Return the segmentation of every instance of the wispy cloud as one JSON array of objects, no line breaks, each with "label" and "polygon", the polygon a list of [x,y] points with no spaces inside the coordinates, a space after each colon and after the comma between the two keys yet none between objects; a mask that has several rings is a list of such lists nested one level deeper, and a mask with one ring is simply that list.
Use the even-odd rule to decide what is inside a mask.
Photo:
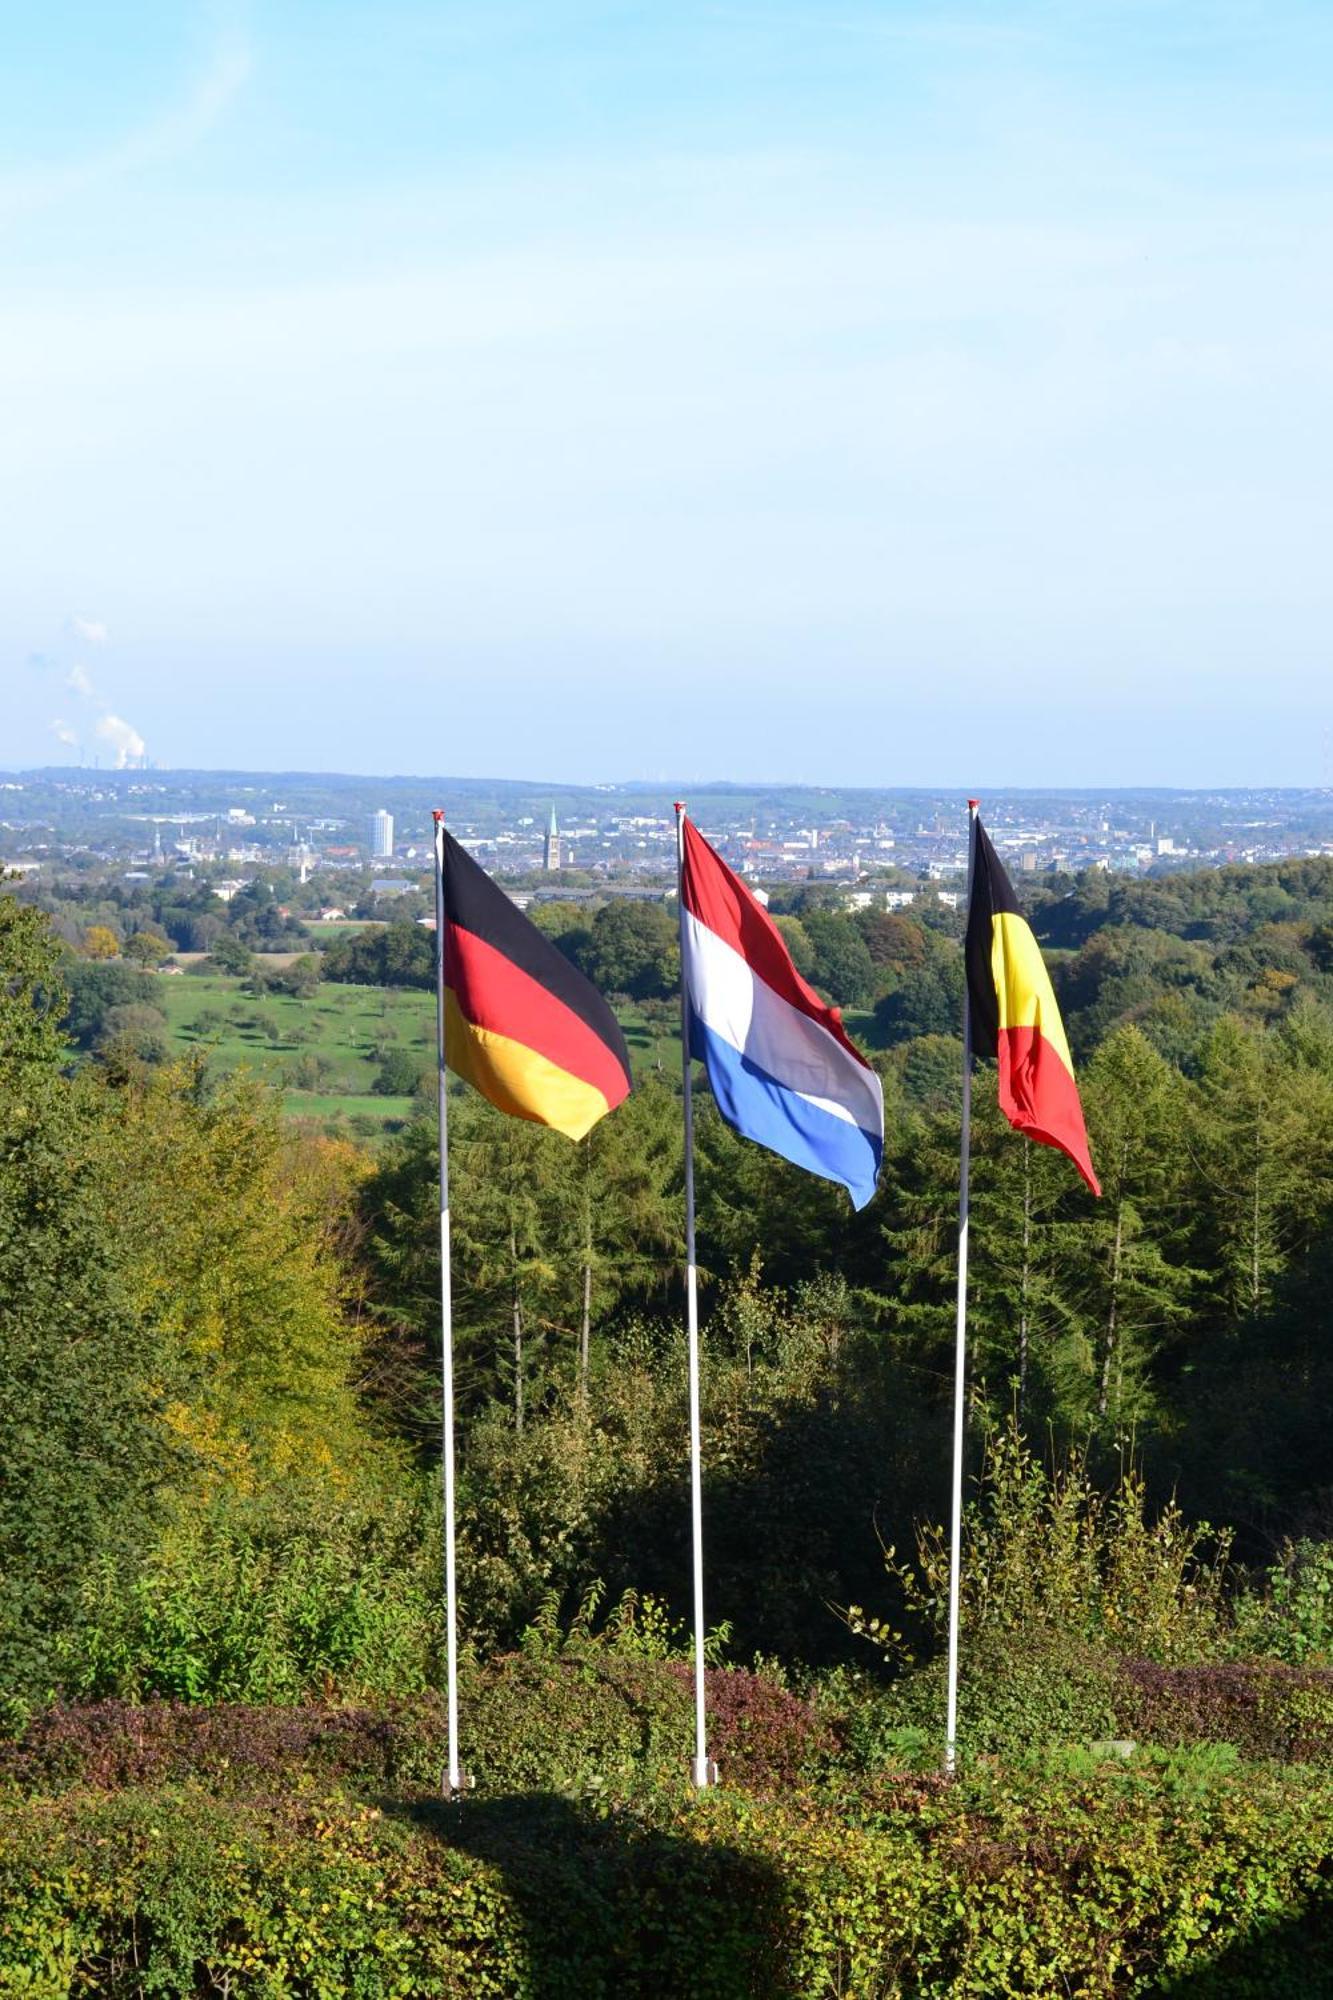
[{"label": "wispy cloud", "polygon": [[107,643],[109,636],[109,630],[105,622],[72,616],[68,621],[68,629],[72,634],[88,643],[98,645]]},{"label": "wispy cloud", "polygon": [[86,670],[82,665],[74,664],[66,676],[66,685],[69,690],[87,699],[96,699],[96,691]]},{"label": "wispy cloud", "polygon": [[27,168],[0,177],[0,217],[41,209],[101,185],[175,159],[191,150],[222,118],[248,78],[252,67],[251,51],[245,39],[234,37],[217,45],[206,68],[181,98],[105,149],[80,159]]},{"label": "wispy cloud", "polygon": [[69,724],[60,718],[52,719],[49,725],[50,731],[60,743],[72,748],[79,748],[79,739],[76,733]]}]

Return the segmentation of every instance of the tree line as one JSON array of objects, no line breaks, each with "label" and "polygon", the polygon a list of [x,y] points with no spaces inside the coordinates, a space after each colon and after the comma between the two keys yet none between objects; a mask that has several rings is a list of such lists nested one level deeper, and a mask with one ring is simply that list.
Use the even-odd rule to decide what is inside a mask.
[{"label": "tree line", "polygon": [[[90,1659],[112,1680],[137,1648],[167,1645],[161,1607],[134,1637],[123,1622],[155,1577],[205,1615],[259,1571],[322,1596],[352,1572],[432,1603],[434,1472],[438,1433],[438,1242],[433,1128],[416,1124],[375,1155],[288,1123],[262,1088],[170,1062],[73,1061],[70,1036],[86,1033],[58,935],[34,907],[0,893],[0,1538],[2,1679],[14,1700],[43,1699]],[[1137,1453],[1156,1492],[1238,1528],[1240,1552],[1262,1560],[1286,1533],[1330,1538],[1328,1448],[1333,1362],[1323,1327],[1333,1223],[1333,1019],[1322,961],[1331,871],[1308,865],[1215,884],[1185,878],[1187,937],[1159,931],[1157,903],[1108,893],[1100,927],[1087,912],[1099,882],[1033,908],[1043,932],[1065,923],[1061,978],[1104,1199],[1094,1203],[1057,1154],[1024,1143],[1001,1122],[984,1069],[975,1094],[972,1321],[974,1414],[1090,1446],[1095,1465]],[[956,1019],[881,1048],[889,1137],[880,1195],[858,1216],[836,1191],[735,1137],[700,1098],[698,1181],[705,1310],[710,1574],[745,1644],[813,1660],[849,1643],[828,1605],[867,1600],[886,1540],[943,1506],[957,1201],[959,1059]],[[596,1580],[688,1601],[680,1311],[682,1156],[676,1079],[651,1077],[578,1147],[454,1092],[452,1161],[463,1525],[475,1642],[511,1638],[551,1591],[572,1602]],[[959,947],[948,926],[894,917],[891,997]],[[606,925],[600,941],[632,978],[639,929]],[[870,951],[870,923],[836,912]],[[1176,979],[1181,945],[1197,980]]]}]

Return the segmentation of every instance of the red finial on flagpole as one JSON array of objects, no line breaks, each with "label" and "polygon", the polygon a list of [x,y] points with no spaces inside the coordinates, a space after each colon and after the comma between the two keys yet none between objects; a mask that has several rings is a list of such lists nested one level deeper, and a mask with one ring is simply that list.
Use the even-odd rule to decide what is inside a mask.
[{"label": "red finial on flagpole", "polygon": [[443,809],[433,809],[432,814],[433,820],[437,826],[444,821],[445,815]]},{"label": "red finial on flagpole", "polygon": [[673,802],[673,810],[678,814],[686,810],[686,802],[682,801],[677,801]]},{"label": "red finial on flagpole", "polygon": [[971,797],[967,800],[969,810],[974,811],[978,809],[980,802],[979,798]]}]

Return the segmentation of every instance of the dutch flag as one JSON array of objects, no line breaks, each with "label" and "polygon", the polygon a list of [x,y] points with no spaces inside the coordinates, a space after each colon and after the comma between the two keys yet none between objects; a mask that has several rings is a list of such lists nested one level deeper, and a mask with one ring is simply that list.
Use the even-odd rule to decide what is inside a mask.
[{"label": "dutch flag", "polygon": [[883,1104],[880,1080],[844,1031],[838,1011],[822,1002],[797,971],[774,922],[688,820],[682,819],[681,949],[692,1056],[703,1062],[717,1107],[736,1130],[808,1171],[844,1185],[858,1210],[873,1197],[883,1151]]}]

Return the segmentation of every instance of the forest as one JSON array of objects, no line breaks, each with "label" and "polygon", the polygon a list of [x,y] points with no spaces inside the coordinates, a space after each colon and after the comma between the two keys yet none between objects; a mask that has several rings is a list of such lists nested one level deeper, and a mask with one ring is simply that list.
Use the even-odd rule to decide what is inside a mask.
[{"label": "forest", "polygon": [[[961,1776],[942,1780],[944,1563],[958,1187],[960,919],[945,907],[847,913],[813,885],[773,899],[792,957],[848,1017],[884,1077],[887,1143],[879,1194],[866,1210],[734,1135],[699,1097],[708,1697],[721,1785],[689,1796],[689,1541],[682,1306],[683,1171],[679,1079],[654,1059],[627,1102],[576,1146],[451,1088],[465,1757],[475,1792],[443,1803],[436,1130],[420,1116],[374,1148],[289,1117],[262,1081],[174,1054],[152,1022],[153,956],[90,937],[109,913],[0,894],[0,1848],[0,1992],[994,1995],[1333,1991],[1333,1491],[1327,1265],[1333,1248],[1333,863],[1314,860],[1129,881],[1098,873],[1034,882],[1028,906],[1064,1008],[1104,1198],[1003,1123],[985,1065],[975,1078]],[[669,1014],[677,976],[669,911],[631,903],[542,905],[533,915],[618,1003]],[[420,930],[403,924],[333,946],[294,982],[429,983]]]}]

